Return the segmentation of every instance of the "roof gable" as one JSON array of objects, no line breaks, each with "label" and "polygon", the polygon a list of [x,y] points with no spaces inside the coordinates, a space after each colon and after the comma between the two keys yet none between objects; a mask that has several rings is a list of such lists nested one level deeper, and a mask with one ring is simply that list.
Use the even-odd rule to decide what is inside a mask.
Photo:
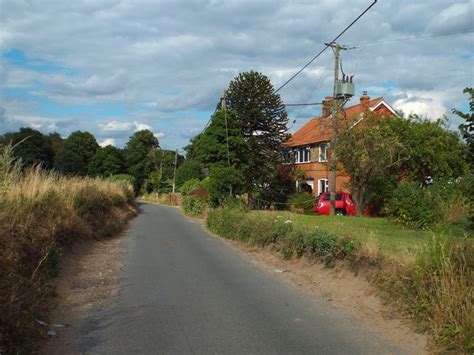
[{"label": "roof gable", "polygon": [[[290,139],[285,145],[289,147],[329,141],[332,135],[331,124],[332,115],[325,117],[317,116],[311,119],[302,127],[294,133]],[[367,105],[370,110],[374,112],[379,112],[383,114],[397,114],[391,106],[386,103],[382,97],[380,97],[375,99],[368,101]],[[346,118],[351,119],[351,120],[359,116],[367,110],[365,105],[359,104],[344,109]]]}]

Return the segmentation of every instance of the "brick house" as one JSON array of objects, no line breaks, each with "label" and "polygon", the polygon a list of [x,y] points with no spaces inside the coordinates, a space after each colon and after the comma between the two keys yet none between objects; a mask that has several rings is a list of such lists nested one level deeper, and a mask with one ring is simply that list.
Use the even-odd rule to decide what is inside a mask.
[{"label": "brick house", "polygon": [[[329,168],[328,159],[330,152],[329,143],[332,135],[331,126],[332,115],[330,113],[330,105],[332,97],[327,97],[324,101],[321,115],[313,118],[297,131],[292,136],[286,144],[285,161],[288,163],[294,163],[294,167],[305,171],[305,176],[297,182],[297,187],[303,188],[317,195],[328,191]],[[344,109],[344,116],[347,122],[352,122],[356,124],[363,118],[365,113],[369,112],[373,112],[381,116],[387,116],[396,115],[395,110],[381,97],[371,100],[365,91],[358,104]],[[347,192],[347,184],[349,180],[349,176],[339,167],[337,174],[336,181],[336,191],[342,191]]]}]

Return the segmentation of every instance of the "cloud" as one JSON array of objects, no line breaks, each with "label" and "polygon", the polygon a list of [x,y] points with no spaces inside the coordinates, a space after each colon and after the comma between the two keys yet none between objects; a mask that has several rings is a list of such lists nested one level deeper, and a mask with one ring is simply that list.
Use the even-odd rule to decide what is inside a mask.
[{"label": "cloud", "polygon": [[154,136],[158,139],[162,139],[161,138],[165,137],[166,134],[163,132],[156,132],[155,134],[154,132]]},{"label": "cloud", "polygon": [[103,123],[98,125],[103,131],[124,132],[130,131],[132,129],[133,125],[133,124],[129,122],[125,122],[116,120],[112,120],[104,124]]},{"label": "cloud", "polygon": [[101,142],[99,142],[99,144],[102,148],[103,147],[110,145],[115,145],[115,140],[112,138],[108,138],[106,139]]},{"label": "cloud", "polygon": [[135,126],[135,132],[143,130],[150,130],[153,128],[150,125],[142,123],[135,121],[133,121],[133,125]]},{"label": "cloud", "polygon": [[[121,146],[135,130],[148,129],[159,134],[166,132],[159,143],[173,148],[185,146],[190,137],[200,132],[212,113],[222,92],[239,72],[255,69],[268,75],[275,87],[279,87],[368,5],[367,0],[354,0],[349,7],[342,1],[300,1],[290,2],[282,0],[240,1],[191,0],[159,1],[152,0],[128,1],[105,0],[101,1],[79,0],[72,2],[56,0],[32,1],[3,0],[0,34],[0,46],[5,52],[20,51],[34,65],[26,65],[2,56],[0,64],[1,105],[6,111],[0,118],[0,133],[23,124],[37,125],[43,130],[56,129],[64,136],[76,129],[88,130],[95,134],[98,140],[112,139]],[[368,89],[371,96],[383,96],[395,106],[433,117],[467,103],[461,89],[473,82],[474,44],[472,33],[454,34],[473,30],[473,1],[419,0],[380,1],[340,39],[341,43],[353,45],[357,48],[342,52],[342,62],[345,73],[354,74],[357,95]],[[332,91],[332,52],[328,50],[280,92],[286,103],[319,102]],[[290,109],[290,119],[298,118],[295,127],[321,111],[317,106]],[[52,101],[62,108],[61,113],[49,114],[40,99]],[[97,109],[74,111],[79,105],[88,106],[104,105],[104,112]],[[108,112],[106,107],[119,104],[125,107],[122,113]],[[44,64],[54,63],[55,70],[37,70]]]}]

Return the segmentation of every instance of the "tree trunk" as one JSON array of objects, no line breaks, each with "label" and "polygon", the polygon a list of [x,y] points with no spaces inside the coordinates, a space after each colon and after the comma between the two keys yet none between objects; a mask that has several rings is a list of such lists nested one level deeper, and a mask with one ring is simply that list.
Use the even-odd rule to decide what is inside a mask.
[{"label": "tree trunk", "polygon": [[365,193],[364,189],[360,189],[362,190],[354,190],[352,194],[354,203],[355,203],[356,207],[356,213],[357,217],[359,217],[363,216],[363,212],[364,202]]}]

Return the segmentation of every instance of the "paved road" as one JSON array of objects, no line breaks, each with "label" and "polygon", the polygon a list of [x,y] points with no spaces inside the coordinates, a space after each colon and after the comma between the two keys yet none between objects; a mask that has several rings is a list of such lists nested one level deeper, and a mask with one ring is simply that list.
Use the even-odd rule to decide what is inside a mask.
[{"label": "paved road", "polygon": [[211,354],[215,353],[242,354],[258,353],[305,354],[361,354],[402,353],[401,351],[322,301],[312,299],[276,278],[258,269],[246,257],[217,238],[210,235],[197,224],[184,218],[176,208],[145,204],[141,204],[141,213],[132,223],[123,242],[126,250],[123,270],[119,278],[120,292],[116,306],[108,310],[91,314],[83,327],[80,348],[81,352],[108,354],[153,354],[160,353],[181,354],[192,353]]}]

